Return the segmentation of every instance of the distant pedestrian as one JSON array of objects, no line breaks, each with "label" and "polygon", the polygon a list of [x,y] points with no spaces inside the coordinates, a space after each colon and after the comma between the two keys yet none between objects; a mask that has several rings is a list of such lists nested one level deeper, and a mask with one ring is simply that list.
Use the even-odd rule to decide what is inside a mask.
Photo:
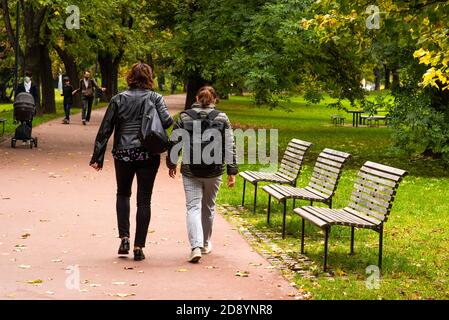
[{"label": "distant pedestrian", "polygon": [[[30,94],[33,96],[36,107],[36,109],[39,104],[39,96],[38,89],[34,82],[33,81],[32,76],[32,72],[30,71],[26,71],[25,74],[23,82],[19,84],[18,85],[15,92],[15,96],[16,96],[20,93],[25,93],[25,92]],[[32,120],[26,122],[29,127],[32,128]]]},{"label": "distant pedestrian", "polygon": [[65,117],[63,121],[64,124],[70,124],[70,111],[73,104],[73,87],[71,84],[70,78],[68,77],[64,77],[63,79],[64,83],[63,85],[62,94],[60,94],[64,97],[63,106],[64,104]]},{"label": "distant pedestrian", "polygon": [[80,80],[79,87],[77,90],[73,91],[73,95],[78,94],[76,93],[81,92],[82,96],[82,122],[84,126],[90,121],[93,102],[94,100],[94,89],[100,90],[103,92],[107,90],[104,88],[100,88],[97,84],[95,80],[91,78],[91,73],[88,69],[84,73],[83,79]]}]

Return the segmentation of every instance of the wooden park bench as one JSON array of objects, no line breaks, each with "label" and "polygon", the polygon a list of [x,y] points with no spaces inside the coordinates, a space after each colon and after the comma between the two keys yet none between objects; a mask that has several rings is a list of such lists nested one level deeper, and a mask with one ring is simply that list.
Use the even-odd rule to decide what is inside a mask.
[{"label": "wooden park bench", "polygon": [[244,206],[245,199],[246,185],[247,181],[254,185],[254,203],[253,212],[256,212],[257,198],[257,187],[259,182],[267,182],[283,184],[288,184],[292,186],[296,186],[296,182],[302,168],[303,160],[305,155],[312,145],[312,143],[296,139],[290,141],[284,154],[278,171],[274,173],[251,171],[246,171],[239,174],[244,180],[242,200],[242,206]]},{"label": "wooden park bench", "polygon": [[345,117],[344,117],[340,115],[332,115],[331,118],[331,123],[336,126],[344,126],[345,122]]},{"label": "wooden park bench", "polygon": [[382,268],[383,232],[384,224],[387,220],[390,213],[396,192],[400,182],[407,174],[406,171],[376,163],[370,162],[366,162],[360,170],[355,183],[349,205],[342,209],[337,209],[319,208],[311,206],[307,206],[294,209],[294,212],[302,217],[301,253],[304,254],[304,236],[305,220],[323,229],[325,234],[324,249],[324,271],[327,267],[328,245],[328,239],[331,226],[335,225],[351,227],[351,240],[350,253],[354,254],[354,232],[355,228],[360,228],[371,229],[379,233],[379,248],[378,267]]},{"label": "wooden park bench", "polygon": [[271,196],[280,202],[283,202],[283,213],[282,236],[284,239],[285,237],[287,199],[293,199],[295,208],[295,199],[310,201],[311,205],[315,202],[319,202],[326,203],[332,209],[332,199],[335,193],[338,182],[340,178],[343,167],[351,155],[343,152],[330,149],[324,149],[318,156],[310,181],[307,187],[303,188],[297,188],[293,186],[288,186],[273,184],[263,187],[263,190],[268,193],[267,223],[270,224],[271,202]]},{"label": "wooden park bench", "polygon": [[362,124],[364,125],[368,124],[367,125],[371,127],[375,126],[379,127],[380,123],[380,121],[384,121],[385,125],[387,124],[388,118],[387,116],[368,116],[362,115],[361,118]]},{"label": "wooden park bench", "polygon": [[5,124],[7,120],[3,118],[0,118],[0,122],[2,125],[2,135],[4,135],[5,129]]}]

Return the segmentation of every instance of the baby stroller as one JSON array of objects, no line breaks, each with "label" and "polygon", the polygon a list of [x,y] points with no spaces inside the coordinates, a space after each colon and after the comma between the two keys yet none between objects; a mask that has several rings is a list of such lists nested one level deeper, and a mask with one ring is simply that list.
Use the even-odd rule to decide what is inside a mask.
[{"label": "baby stroller", "polygon": [[28,93],[21,93],[16,96],[14,104],[14,122],[20,122],[20,125],[16,128],[14,136],[11,141],[11,147],[14,148],[16,147],[16,142],[19,140],[25,143],[29,142],[30,148],[31,149],[38,146],[38,139],[32,137],[32,121],[35,114],[35,103],[34,99],[32,95]]}]

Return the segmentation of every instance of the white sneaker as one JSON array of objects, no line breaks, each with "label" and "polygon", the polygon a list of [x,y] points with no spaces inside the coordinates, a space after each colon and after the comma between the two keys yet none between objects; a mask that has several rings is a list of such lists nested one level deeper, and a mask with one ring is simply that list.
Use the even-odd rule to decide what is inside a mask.
[{"label": "white sneaker", "polygon": [[201,258],[202,257],[201,250],[200,248],[194,248],[196,249],[192,250],[188,261],[192,263],[197,263]]},{"label": "white sneaker", "polygon": [[207,244],[202,248],[201,249],[201,253],[204,254],[210,254],[212,251],[212,245],[210,241],[208,244]]}]

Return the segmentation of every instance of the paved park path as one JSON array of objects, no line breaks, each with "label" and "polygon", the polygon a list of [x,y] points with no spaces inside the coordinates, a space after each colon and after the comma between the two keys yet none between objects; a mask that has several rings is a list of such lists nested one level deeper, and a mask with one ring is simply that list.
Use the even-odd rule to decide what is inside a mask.
[{"label": "paved park path", "polygon": [[[189,250],[185,221],[184,197],[181,178],[176,181],[169,179],[165,164],[161,165],[153,196],[153,213],[146,250],[147,260],[135,263],[131,258],[119,258],[116,254],[119,243],[117,236],[115,209],[115,185],[113,165],[109,146],[104,170],[98,174],[88,166],[95,136],[105,109],[94,111],[90,125],[82,127],[79,115],[74,115],[70,126],[63,125],[59,119],[35,128],[34,133],[39,139],[39,148],[31,150],[20,144],[17,149],[10,149],[8,140],[0,144],[0,299],[288,299],[293,290],[277,270],[269,267],[269,263],[256,253],[234,228],[220,216],[217,215],[213,238],[214,250],[212,255],[204,257],[198,265],[192,265],[186,261]],[[185,98],[181,96],[171,96],[166,99],[172,114],[181,109]],[[132,202],[132,231],[134,230],[135,200],[133,195]],[[238,271],[249,271],[249,277],[235,276]],[[76,288],[77,269],[79,273],[80,287]]]}]

